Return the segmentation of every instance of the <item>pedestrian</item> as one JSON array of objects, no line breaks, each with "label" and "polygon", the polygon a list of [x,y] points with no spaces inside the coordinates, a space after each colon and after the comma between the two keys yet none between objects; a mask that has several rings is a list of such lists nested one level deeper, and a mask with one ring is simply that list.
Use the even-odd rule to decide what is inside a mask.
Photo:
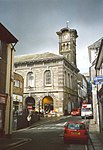
[{"label": "pedestrian", "polygon": [[28,126],[30,126],[31,119],[31,115],[30,114],[27,116]]},{"label": "pedestrian", "polygon": [[42,109],[41,116],[44,117],[44,109]]}]

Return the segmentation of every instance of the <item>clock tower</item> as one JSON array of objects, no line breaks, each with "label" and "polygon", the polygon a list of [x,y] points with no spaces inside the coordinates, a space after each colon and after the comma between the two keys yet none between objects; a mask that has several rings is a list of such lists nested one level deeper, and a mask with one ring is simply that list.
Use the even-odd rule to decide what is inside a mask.
[{"label": "clock tower", "polygon": [[76,66],[76,38],[78,37],[77,32],[75,29],[72,29],[68,28],[68,24],[66,28],[62,28],[60,31],[56,32],[59,37],[59,53],[65,57],[66,57],[68,61],[69,61],[74,65]]}]

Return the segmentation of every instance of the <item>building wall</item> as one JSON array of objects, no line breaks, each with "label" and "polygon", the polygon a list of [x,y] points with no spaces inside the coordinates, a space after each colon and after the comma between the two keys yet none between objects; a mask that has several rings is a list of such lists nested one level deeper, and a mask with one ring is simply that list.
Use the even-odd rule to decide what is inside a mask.
[{"label": "building wall", "polygon": [[6,107],[5,116],[5,134],[12,134],[12,115],[13,101],[13,96],[12,98],[13,92],[13,82],[12,78],[13,72],[13,64],[12,64],[13,62],[14,50],[11,50],[12,48],[11,44],[8,44],[7,47],[7,62],[8,66],[7,64],[6,77],[6,86],[5,93],[9,94],[8,95]]},{"label": "building wall", "polygon": [[[32,96],[35,100],[35,107],[38,107],[39,100],[42,104],[42,101],[45,96],[49,96],[53,98],[54,109],[58,110],[59,114],[63,114],[66,108],[67,109],[68,109],[67,106],[69,102],[70,101],[76,104],[77,102],[77,86],[73,87],[74,84],[77,79],[77,75],[75,71],[76,70],[72,68],[72,69],[65,63],[64,59],[62,60],[57,60],[49,62],[45,62],[45,61],[37,63],[37,62],[31,65],[29,63],[24,65],[23,63],[17,64],[14,71],[20,74],[24,77],[24,96],[25,100],[28,96]],[[50,86],[45,86],[44,76],[44,72],[49,69],[51,72],[51,77],[52,81]],[[32,87],[28,87],[27,84],[27,73],[32,71],[33,72],[34,80],[34,86]],[[66,71],[67,75],[69,72],[70,76],[73,76],[73,80],[71,79],[72,86],[71,87],[66,85],[64,86],[65,81],[67,81],[68,76],[64,76],[64,72]]]},{"label": "building wall", "polygon": [[6,81],[5,83],[6,73],[7,59],[7,48],[5,43],[1,41],[0,42],[0,93],[5,93],[5,89]]},{"label": "building wall", "polygon": [[100,83],[96,85],[97,89],[98,103],[99,118],[99,126],[101,133],[103,130],[103,40],[102,38],[100,45],[99,52],[96,60],[95,69],[96,73],[96,77],[100,77],[102,79],[98,82]]},{"label": "building wall", "polygon": [[18,80],[18,85],[16,87],[15,83],[13,87],[13,92],[14,94],[18,94],[22,96],[23,96],[24,90],[23,86],[24,88],[24,80],[22,76],[14,72],[14,83],[16,79],[17,82]]},{"label": "building wall", "polygon": [[22,76],[14,72],[14,78],[13,93],[13,115],[17,114],[19,114],[17,115],[22,114],[23,110],[24,103],[23,99],[24,87],[24,80]]},{"label": "building wall", "polygon": [[101,103],[99,102],[98,95],[98,90],[100,89],[100,85],[98,85],[94,84],[94,79],[97,75],[95,68],[97,59],[98,57],[99,52],[102,39],[102,38],[100,39],[90,46],[88,48],[89,52],[89,56],[91,65],[89,69],[90,73],[90,78],[92,85],[92,91],[93,105],[93,109],[94,117],[93,122],[97,124],[97,131],[100,131],[101,129],[101,113],[102,115],[101,111],[102,112],[101,110],[102,106],[101,108]]}]

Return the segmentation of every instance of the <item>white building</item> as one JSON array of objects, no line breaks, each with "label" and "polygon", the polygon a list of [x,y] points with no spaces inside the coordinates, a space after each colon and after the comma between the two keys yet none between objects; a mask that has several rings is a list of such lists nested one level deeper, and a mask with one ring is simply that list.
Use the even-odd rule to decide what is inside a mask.
[{"label": "white building", "polygon": [[101,42],[98,55],[96,61],[95,68],[96,72],[95,83],[97,87],[98,100],[98,104],[99,108],[98,106],[99,116],[99,122],[100,132],[103,131],[103,40],[102,38]]},{"label": "white building", "polygon": [[78,98],[79,106],[81,106],[84,101],[88,103],[88,93],[87,89],[88,89],[87,85],[87,81],[85,76],[84,75],[79,73],[78,76]]},{"label": "white building", "polygon": [[90,60],[91,65],[89,69],[91,84],[92,82],[92,92],[93,96],[92,94],[93,99],[93,103],[94,117],[93,122],[97,124],[97,129],[98,131],[102,130],[100,128],[100,123],[101,125],[100,120],[100,104],[98,98],[98,94],[99,86],[96,84],[94,84],[94,79],[96,78],[97,74],[95,68],[96,63],[99,52],[102,39],[102,38],[100,39],[94,43],[92,45],[88,46],[89,58],[89,62]]}]

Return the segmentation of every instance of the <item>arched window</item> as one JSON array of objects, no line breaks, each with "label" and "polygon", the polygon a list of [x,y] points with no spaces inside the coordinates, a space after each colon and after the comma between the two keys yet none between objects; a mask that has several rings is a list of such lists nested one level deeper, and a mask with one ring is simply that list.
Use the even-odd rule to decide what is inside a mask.
[{"label": "arched window", "polygon": [[27,77],[27,86],[30,87],[34,87],[34,79],[33,72],[28,72]]},{"label": "arched window", "polygon": [[70,89],[70,74],[68,72],[68,86]]},{"label": "arched window", "polygon": [[51,74],[50,70],[46,70],[45,73],[45,85],[50,85],[51,83]]},{"label": "arched window", "polygon": [[67,86],[67,74],[65,70],[64,75],[64,86]]},{"label": "arched window", "polygon": [[71,84],[70,85],[72,90],[73,86],[73,76],[71,74]]}]

